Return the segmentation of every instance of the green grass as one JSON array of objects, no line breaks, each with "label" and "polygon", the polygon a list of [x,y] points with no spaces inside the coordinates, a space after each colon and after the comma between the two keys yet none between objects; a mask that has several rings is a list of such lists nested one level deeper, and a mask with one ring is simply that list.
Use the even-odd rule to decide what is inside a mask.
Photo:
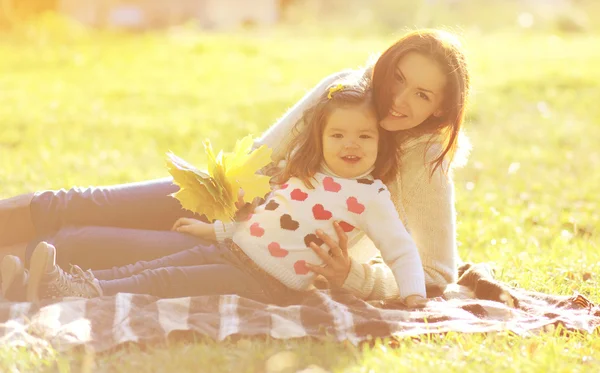
[{"label": "green grass", "polygon": [[[98,34],[62,27],[0,35],[0,198],[38,189],[118,183],[167,176],[163,156],[168,149],[196,163],[203,163],[201,140],[209,137],[217,148],[231,148],[235,140],[250,132],[258,135],[323,76],[343,68],[358,66],[393,40],[393,36],[365,36],[349,39],[334,34],[320,37],[284,32],[220,35],[195,33],[185,29],[171,33],[136,35]],[[463,260],[495,262],[499,279],[524,288],[559,294],[571,294],[576,290],[599,302],[600,230],[600,125],[600,60],[600,35],[551,36],[542,34],[505,32],[484,35],[474,32],[463,35],[472,65],[474,91],[466,128],[474,147],[468,165],[455,172],[459,249]],[[332,342],[249,340],[216,344],[205,340],[192,344],[177,342],[144,350],[133,348],[95,357],[79,352],[60,354],[50,349],[31,350],[0,348],[0,366],[27,371],[78,372],[92,360],[97,372],[204,371],[266,371],[272,356],[287,350],[294,353],[282,357],[292,372],[314,364],[335,372],[403,371],[428,372],[583,372],[600,371],[600,340],[597,335],[566,338],[549,331],[526,339],[501,333],[493,335],[451,335],[415,341],[405,340],[394,350],[379,344],[366,350]],[[592,279],[582,280],[587,272]]]}]

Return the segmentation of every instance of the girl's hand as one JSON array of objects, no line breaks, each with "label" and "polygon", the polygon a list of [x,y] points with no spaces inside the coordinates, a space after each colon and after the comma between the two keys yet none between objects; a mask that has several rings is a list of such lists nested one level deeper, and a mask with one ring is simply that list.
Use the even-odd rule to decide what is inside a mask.
[{"label": "girl's hand", "polygon": [[244,191],[240,187],[238,194],[238,199],[235,205],[237,209],[234,219],[235,221],[240,222],[248,220],[254,211],[255,207],[256,207],[254,203],[248,203],[244,202]]},{"label": "girl's hand", "polygon": [[174,223],[172,230],[177,232],[186,233],[205,239],[216,241],[216,237],[214,228],[213,224],[209,223],[203,222],[199,220],[188,218],[180,218]]},{"label": "girl's hand", "polygon": [[404,301],[405,304],[410,308],[421,308],[425,306],[427,302],[427,299],[419,295],[411,295],[407,297],[406,297]]},{"label": "girl's hand", "polygon": [[310,247],[323,261],[327,265],[323,267],[311,264],[307,264],[310,270],[325,277],[331,285],[338,288],[343,286],[349,273],[351,266],[351,262],[347,252],[347,245],[348,237],[336,220],[334,223],[334,228],[338,237],[339,242],[337,243],[321,230],[316,231],[317,236],[323,240],[324,244],[328,246],[330,250],[330,255],[319,246],[312,242]]}]

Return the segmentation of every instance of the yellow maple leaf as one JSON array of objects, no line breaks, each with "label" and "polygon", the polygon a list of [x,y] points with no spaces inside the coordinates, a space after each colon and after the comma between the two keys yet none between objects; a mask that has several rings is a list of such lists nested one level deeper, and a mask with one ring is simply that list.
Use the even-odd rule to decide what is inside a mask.
[{"label": "yellow maple leaf", "polygon": [[272,150],[264,145],[252,151],[252,136],[248,136],[237,141],[233,153],[226,154],[220,151],[216,157],[209,140],[205,140],[204,145],[208,163],[207,172],[202,172],[184,160],[171,153],[167,153],[167,167],[174,180],[174,183],[180,187],[179,191],[171,195],[181,203],[183,208],[205,216],[210,220],[220,220],[226,222],[233,220],[237,209],[235,205],[240,188],[244,190],[244,202],[250,202],[257,197],[262,197],[270,191],[269,177],[255,173],[271,162],[271,156]]}]

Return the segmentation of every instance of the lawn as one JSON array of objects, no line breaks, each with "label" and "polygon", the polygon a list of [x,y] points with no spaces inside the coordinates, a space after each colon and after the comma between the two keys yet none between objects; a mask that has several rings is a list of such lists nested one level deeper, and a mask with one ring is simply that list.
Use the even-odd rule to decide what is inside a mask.
[{"label": "lawn", "polygon": [[[196,33],[188,28],[157,34],[129,35],[90,32],[62,25],[0,35],[0,197],[47,188],[111,184],[166,176],[164,156],[168,149],[198,164],[203,164],[202,140],[209,137],[216,148],[231,148],[236,139],[250,133],[259,135],[309,88],[330,72],[362,65],[371,54],[379,52],[394,39],[394,35],[345,38],[340,35],[311,36],[284,31],[225,34]],[[498,32],[485,34],[468,31],[462,35],[470,57],[474,87],[466,129],[474,148],[467,165],[455,172],[459,249],[462,260],[494,262],[499,279],[518,287],[558,294],[580,292],[599,303],[600,249],[600,104],[600,34],[551,35],[532,32]],[[525,338],[504,333],[485,335],[455,335],[403,341],[394,350],[381,343],[372,348],[360,348],[332,342],[245,340],[223,343],[201,340],[193,344],[176,343],[142,349],[134,347],[95,357],[80,351],[62,355],[51,349],[31,350],[0,348],[0,371],[10,371],[109,372],[268,371],[281,362],[280,371],[297,371],[313,364],[334,372],[406,371],[425,372],[583,372],[600,371],[600,340],[599,335],[563,337],[549,331]]]}]

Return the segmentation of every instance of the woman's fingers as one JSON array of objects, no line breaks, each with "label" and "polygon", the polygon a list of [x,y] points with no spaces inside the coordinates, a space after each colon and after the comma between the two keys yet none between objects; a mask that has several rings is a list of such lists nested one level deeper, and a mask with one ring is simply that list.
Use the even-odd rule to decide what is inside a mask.
[{"label": "woman's fingers", "polygon": [[313,242],[312,241],[309,245],[309,246],[319,257],[328,267],[333,265],[335,264],[333,259],[329,256],[327,252],[326,252],[320,247]]},{"label": "woman's fingers", "polygon": [[334,275],[334,272],[328,267],[322,267],[320,266],[307,263],[307,267],[312,271],[319,275],[321,275],[328,279],[330,276]]},{"label": "woman's fingers", "polygon": [[321,230],[317,230],[316,233],[318,237],[322,239],[324,243],[328,246],[333,257],[338,257],[342,256],[342,251],[339,246],[331,237]]},{"label": "woman's fingers", "polygon": [[338,237],[338,248],[340,249],[341,253],[342,256],[346,257],[348,256],[347,249],[348,236],[347,235],[342,228],[338,222],[339,221],[334,221],[334,228]]}]

